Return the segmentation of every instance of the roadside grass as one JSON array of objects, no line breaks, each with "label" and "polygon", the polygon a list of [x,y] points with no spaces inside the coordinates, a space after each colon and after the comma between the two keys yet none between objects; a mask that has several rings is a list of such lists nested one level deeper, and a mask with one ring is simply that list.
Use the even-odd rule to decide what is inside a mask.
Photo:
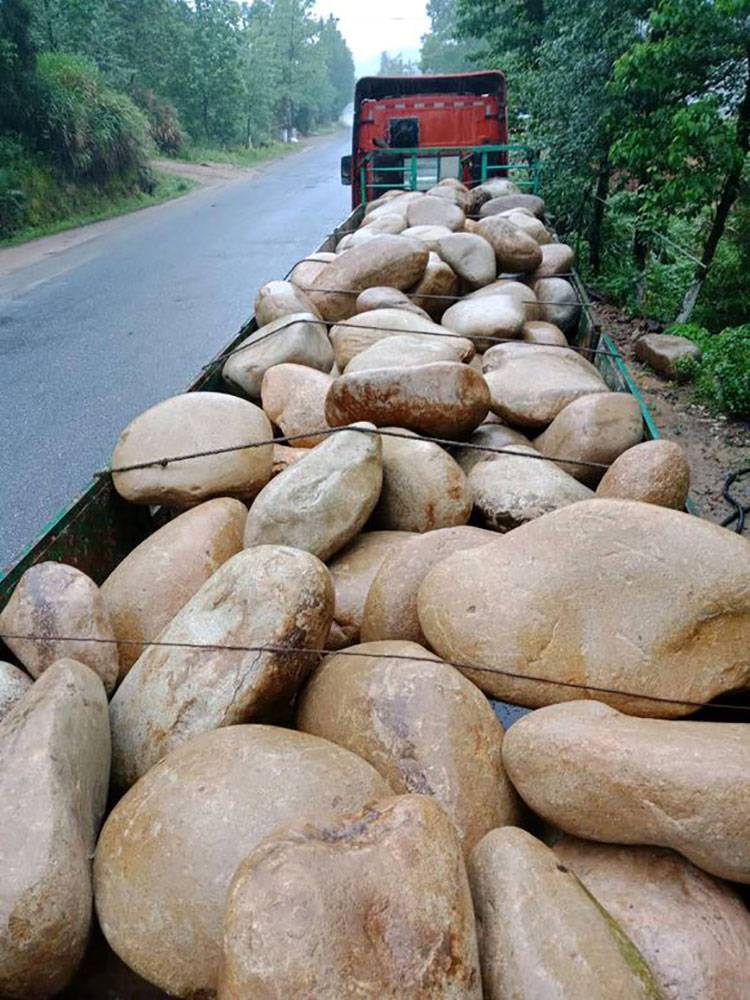
[{"label": "roadside grass", "polygon": [[[286,143],[274,141],[262,146],[251,148],[240,146],[214,146],[188,143],[180,151],[174,159],[196,163],[221,163],[241,167],[252,167],[268,161],[288,156],[304,147],[304,139],[297,143]],[[345,127],[339,123],[317,127],[310,137],[332,134]]]},{"label": "roadside grass", "polygon": [[[74,196],[61,199],[60,211],[54,220],[23,228],[9,237],[0,240],[0,248],[13,246],[38,238],[136,211],[143,208],[159,204],[186,194],[197,186],[197,182],[189,178],[176,176],[155,170],[156,184],[153,193],[113,193],[111,189],[104,191],[94,187],[77,187]],[[53,197],[57,192],[49,192]]]}]

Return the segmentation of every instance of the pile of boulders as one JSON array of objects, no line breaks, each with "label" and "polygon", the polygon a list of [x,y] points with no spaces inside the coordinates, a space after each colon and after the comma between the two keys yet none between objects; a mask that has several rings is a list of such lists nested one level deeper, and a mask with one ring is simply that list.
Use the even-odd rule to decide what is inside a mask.
[{"label": "pile of boulders", "polygon": [[[107,943],[129,969],[170,996],[252,1000],[276,998],[456,998],[742,1000],[750,980],[750,916],[734,883],[750,884],[750,726],[685,719],[707,702],[750,685],[750,544],[728,531],[682,512],[690,481],[683,449],[668,441],[645,441],[638,401],[608,389],[592,359],[570,345],[581,308],[569,277],[574,255],[547,231],[542,201],[498,179],[471,191],[453,180],[425,193],[390,192],[369,206],[360,229],[257,293],[257,329],[222,365],[227,392],[195,392],[167,399],[132,420],[115,445],[111,466],[117,493],[134,504],[160,505],[173,516],[125,558],[100,586],[72,566],[42,562],[26,572],[0,617],[0,634],[18,661],[0,667],[0,996],[50,998],[70,984],[89,941],[94,912]],[[528,710],[506,734],[491,700]]]}]

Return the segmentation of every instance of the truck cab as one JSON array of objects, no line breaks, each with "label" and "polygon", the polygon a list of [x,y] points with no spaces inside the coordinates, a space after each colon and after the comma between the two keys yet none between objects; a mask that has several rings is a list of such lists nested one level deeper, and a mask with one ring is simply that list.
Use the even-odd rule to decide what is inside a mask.
[{"label": "truck cab", "polygon": [[[465,74],[406,77],[367,77],[359,80],[355,92],[352,154],[342,159],[342,182],[352,185],[352,207],[374,200],[387,189],[428,190],[446,178],[455,178],[470,187],[492,178],[518,173],[516,161],[522,152],[524,162],[530,161],[526,147],[509,145],[505,75],[498,70]],[[520,186],[536,190],[535,177],[520,177]]]}]

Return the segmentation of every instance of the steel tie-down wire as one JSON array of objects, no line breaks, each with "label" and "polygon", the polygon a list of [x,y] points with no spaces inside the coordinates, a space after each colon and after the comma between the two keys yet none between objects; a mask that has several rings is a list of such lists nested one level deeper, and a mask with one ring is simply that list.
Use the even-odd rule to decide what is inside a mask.
[{"label": "steel tie-down wire", "polygon": [[416,438],[410,434],[395,431],[351,425],[346,425],[338,427],[322,429],[299,434],[228,446],[175,456],[167,456],[134,464],[97,471],[96,477],[123,474],[148,468],[165,467],[171,464],[196,459],[217,456],[235,452],[269,446],[289,444],[299,440],[327,436],[344,432],[351,432],[404,439],[413,442],[417,441],[437,444],[443,447],[465,448],[497,454],[504,454],[532,460],[538,460],[604,470],[609,468],[609,464],[568,457],[556,457],[513,450],[519,446],[497,447],[469,442],[420,435]]},{"label": "steel tie-down wire", "polygon": [[728,475],[723,488],[722,495],[736,510],[720,523],[722,527],[728,527],[737,521],[737,524],[734,530],[737,534],[743,534],[747,515],[750,511],[750,505],[743,504],[732,495],[730,490],[734,483],[750,474],[750,466],[749,466]]},{"label": "steel tie-down wire", "polygon": [[87,636],[67,636],[14,633],[0,633],[0,639],[13,641],[86,643],[133,646],[198,650],[209,652],[236,652],[290,654],[318,657],[342,655],[363,658],[377,659],[384,658],[395,660],[434,664],[441,663],[459,670],[505,677],[512,680],[549,684],[554,687],[604,694],[623,698],[698,709],[708,707],[731,710],[750,711],[750,705],[734,704],[726,702],[700,702],[688,699],[672,698],[595,685],[590,685],[516,672],[501,668],[479,666],[471,664],[444,660],[438,657],[378,652],[366,652],[350,647],[338,650],[315,649],[280,645],[254,645],[197,643],[119,639],[109,639]]}]

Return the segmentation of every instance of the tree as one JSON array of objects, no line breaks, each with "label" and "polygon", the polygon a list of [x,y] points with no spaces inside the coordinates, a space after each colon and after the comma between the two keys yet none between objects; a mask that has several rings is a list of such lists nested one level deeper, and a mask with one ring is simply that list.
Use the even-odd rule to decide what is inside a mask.
[{"label": "tree", "polygon": [[0,93],[2,97],[0,104],[0,131],[22,131],[28,121],[29,112],[34,103],[35,80],[34,75],[37,51],[32,35],[32,14],[25,0],[4,0],[0,6]]},{"label": "tree", "polygon": [[344,109],[352,102],[355,79],[355,69],[352,54],[338,27],[338,21],[331,15],[327,20],[320,22],[318,41],[320,57],[326,66],[329,88],[329,99],[322,109],[324,121],[337,121]]},{"label": "tree", "polygon": [[386,51],[382,51],[378,76],[408,76],[417,75],[419,71],[418,67],[413,63],[404,59],[402,52],[392,56]]},{"label": "tree", "polygon": [[421,71],[425,73],[453,73],[466,71],[473,68],[473,57],[483,45],[477,38],[459,38],[457,32],[457,0],[428,0],[427,13],[431,22],[430,32],[422,37],[421,62]]},{"label": "tree", "polygon": [[750,143],[750,0],[659,0],[650,16],[643,40],[636,42],[617,64],[613,91],[626,102],[630,112],[626,131],[615,146],[616,161],[639,178],[654,210],[664,213],[677,211],[689,217],[709,210],[709,221],[700,258],[682,304],[678,321],[686,322],[695,307],[737,197]]}]

